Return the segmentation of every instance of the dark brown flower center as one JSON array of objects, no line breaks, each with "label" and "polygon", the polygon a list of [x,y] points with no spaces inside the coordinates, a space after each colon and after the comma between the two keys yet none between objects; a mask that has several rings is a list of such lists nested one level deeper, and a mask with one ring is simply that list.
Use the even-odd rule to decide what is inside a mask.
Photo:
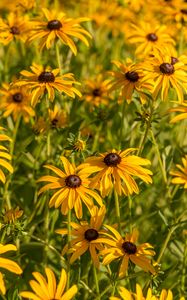
[{"label": "dark brown flower center", "polygon": [[20,34],[20,31],[18,27],[14,26],[13,25],[10,29],[10,33],[14,34],[12,35],[16,35]]},{"label": "dark brown flower center", "polygon": [[187,9],[181,9],[181,13],[183,14],[187,14]]},{"label": "dark brown flower center", "polygon": [[139,76],[137,72],[131,71],[133,72],[129,72],[125,73],[125,75],[126,79],[132,82],[137,82],[139,80]]},{"label": "dark brown flower center", "polygon": [[94,94],[92,95],[96,97],[101,96],[101,90],[99,88],[95,88],[92,93]]},{"label": "dark brown flower center", "polygon": [[167,63],[162,63],[159,68],[160,68],[160,71],[164,74],[168,74],[169,75],[173,74],[175,70],[173,64]]},{"label": "dark brown flower center", "polygon": [[106,155],[104,159],[104,163],[108,166],[116,166],[121,162],[121,158],[118,154],[114,153],[110,153]]},{"label": "dark brown flower center", "polygon": [[124,252],[130,255],[130,254],[134,254],[137,252],[137,248],[136,245],[129,241],[124,242],[122,245],[122,249],[123,247]]},{"label": "dark brown flower center", "polygon": [[17,103],[21,103],[23,99],[23,95],[19,92],[18,92],[14,94],[13,93],[12,99],[13,97],[13,101]]},{"label": "dark brown flower center", "polygon": [[38,81],[44,83],[50,82],[54,82],[55,81],[55,77],[53,73],[51,72],[43,71],[38,77]]},{"label": "dark brown flower center", "polygon": [[99,234],[97,230],[93,229],[89,229],[85,231],[84,235],[86,240],[89,241],[96,240],[98,238]]},{"label": "dark brown flower center", "polygon": [[62,23],[58,20],[52,20],[48,22],[47,27],[49,30],[58,30],[62,27]]},{"label": "dark brown flower center", "polygon": [[56,127],[57,123],[58,123],[58,119],[54,118],[51,122],[52,127]]},{"label": "dark brown flower center", "polygon": [[66,177],[65,182],[66,186],[70,188],[76,188],[80,186],[82,182],[80,177],[76,175],[68,175],[70,176]]},{"label": "dark brown flower center", "polygon": [[151,33],[146,36],[148,40],[154,42],[158,40],[158,38],[156,34],[155,33]]},{"label": "dark brown flower center", "polygon": [[174,57],[171,57],[171,64],[173,65],[177,63],[178,62],[179,62],[178,58]]}]

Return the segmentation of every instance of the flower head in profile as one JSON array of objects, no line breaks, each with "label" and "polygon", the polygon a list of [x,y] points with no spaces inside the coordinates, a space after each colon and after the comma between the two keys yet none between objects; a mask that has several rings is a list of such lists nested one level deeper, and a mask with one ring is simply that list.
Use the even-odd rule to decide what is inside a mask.
[{"label": "flower head in profile", "polygon": [[113,71],[109,72],[111,74],[110,75],[114,77],[110,82],[110,91],[118,90],[119,88],[120,92],[120,100],[122,101],[126,100],[129,104],[131,101],[135,91],[137,92],[140,97],[141,103],[145,103],[146,99],[146,95],[143,91],[150,91],[152,88],[151,80],[150,80],[146,82],[142,79],[144,79],[144,75],[140,68],[139,68],[138,64],[133,63],[131,59],[127,59],[125,64],[118,61],[113,61],[113,62],[116,66],[118,69],[117,71]]},{"label": "flower head in profile", "polygon": [[66,215],[70,209],[74,208],[77,218],[82,218],[82,201],[86,205],[89,210],[93,207],[94,204],[92,198],[96,200],[99,205],[102,206],[102,200],[98,194],[89,187],[90,181],[88,178],[89,174],[88,172],[83,170],[79,170],[79,167],[77,168],[72,164],[63,156],[61,156],[61,160],[64,166],[64,171],[54,166],[50,165],[45,165],[44,167],[53,171],[58,176],[48,176],[50,175],[42,176],[37,182],[50,182],[39,190],[39,194],[51,189],[59,189],[53,195],[50,200],[49,205],[51,207],[55,206],[57,209],[60,205],[62,214]]},{"label": "flower head in profile", "polygon": [[109,90],[109,81],[108,79],[104,79],[102,75],[100,74],[94,79],[92,79],[86,80],[85,87],[85,89],[83,93],[83,99],[87,102],[92,106],[99,106],[103,104],[103,105],[107,105],[109,101],[110,97],[111,98],[108,92]]},{"label": "flower head in profile", "polygon": [[145,76],[144,78],[145,82],[152,80],[154,81],[154,86],[152,91],[154,100],[156,99],[160,93],[161,100],[165,101],[168,97],[168,94],[171,87],[175,90],[178,98],[179,102],[183,102],[184,98],[184,92],[186,92],[187,86],[187,78],[186,67],[182,61],[175,60],[170,56],[164,53],[164,54],[159,51],[155,51],[150,59],[148,59],[141,65],[144,70]]},{"label": "flower head in profile", "polygon": [[177,170],[175,171],[170,171],[170,174],[175,177],[170,181],[174,184],[180,184],[184,185],[184,188],[187,189],[187,155],[184,155],[186,156],[182,158],[182,165],[177,164],[176,167],[178,168],[178,172]]},{"label": "flower head in profile", "polygon": [[46,8],[42,9],[45,18],[44,20],[34,21],[31,22],[31,27],[32,25],[29,41],[40,40],[40,49],[42,49],[46,46],[47,49],[51,48],[56,38],[61,40],[60,41],[69,47],[76,56],[77,52],[77,48],[72,38],[76,38],[80,40],[89,46],[88,42],[86,37],[92,38],[91,37],[90,33],[82,27],[80,23],[90,20],[87,18],[77,18],[73,19],[71,18],[67,18],[63,12],[50,11]]},{"label": "flower head in profile", "polygon": [[53,110],[50,109],[48,110],[50,123],[51,128],[65,128],[63,127],[67,126],[67,116],[64,110],[61,110],[56,104]]},{"label": "flower head in profile", "polygon": [[137,24],[131,24],[131,29],[128,34],[128,39],[129,43],[135,45],[136,49],[135,54],[141,56],[146,56],[150,54],[153,50],[157,49],[170,48],[174,47],[175,42],[174,41],[168,33],[167,27],[163,25],[161,27],[160,24],[154,25],[152,23],[144,22],[146,21],[142,21]]},{"label": "flower head in profile", "polygon": [[5,224],[9,224],[7,223],[11,224],[16,222],[16,220],[20,218],[23,214],[23,210],[19,209],[19,207],[14,208],[16,209],[12,208],[10,209],[6,209],[3,216],[4,222]]},{"label": "flower head in profile", "polygon": [[[1,255],[0,260],[0,268],[4,269],[16,274],[20,275],[22,272],[22,270],[17,263],[10,259],[6,258],[3,258]],[[7,245],[0,244],[0,255],[10,251],[17,251],[17,249],[15,245],[9,244],[5,244]],[[2,272],[0,272],[0,291],[4,296],[6,292],[6,289]]]},{"label": "flower head in profile", "polygon": [[7,84],[3,84],[2,88],[0,89],[0,93],[2,96],[0,106],[0,110],[1,108],[4,112],[2,116],[7,117],[12,114],[13,116],[14,121],[16,121],[19,116],[23,116],[25,122],[29,121],[31,117],[35,116],[35,112],[31,106],[31,95],[27,88],[25,87],[18,88],[18,87]]},{"label": "flower head in profile", "polygon": [[44,118],[42,117],[40,117],[37,119],[36,120],[32,127],[33,132],[37,135],[39,135],[47,131],[48,129],[48,125]]},{"label": "flower head in profile", "polygon": [[179,114],[171,119],[170,123],[175,123],[185,119],[187,119],[187,101],[184,101],[184,102],[180,104],[182,105],[169,109],[169,112],[178,112]]},{"label": "flower head in profile", "polygon": [[152,292],[151,288],[148,289],[146,297],[145,295],[144,297],[143,292],[141,286],[138,284],[136,284],[136,293],[129,291],[125,288],[124,287],[120,287],[118,290],[118,292],[120,296],[120,298],[118,297],[114,297],[112,296],[108,299],[111,300],[128,300],[126,299],[131,300],[137,299],[140,300],[157,300],[157,296],[156,298],[152,293]]},{"label": "flower head in profile", "polygon": [[[10,154],[8,153],[8,149],[5,147],[1,145],[0,146],[0,166],[1,167],[5,168],[7,170],[11,173],[13,173],[13,168],[11,164],[8,162],[12,159]],[[0,134],[0,142],[3,141],[11,141],[11,140],[8,136],[4,134]],[[5,183],[6,179],[4,172],[1,168],[0,169],[0,181],[4,183]],[[0,130],[2,130],[5,128],[0,127]]]},{"label": "flower head in profile", "polygon": [[152,265],[149,256],[154,256],[155,254],[152,247],[149,243],[145,243],[138,245],[137,244],[139,233],[137,229],[133,229],[132,234],[126,234],[125,237],[122,237],[117,230],[112,227],[108,225],[104,225],[113,235],[108,234],[104,237],[99,238],[96,242],[105,244],[108,248],[102,250],[100,254],[105,257],[103,259],[103,265],[107,265],[114,260],[118,259],[121,261],[119,271],[119,278],[124,277],[128,268],[129,261],[138,266],[147,272],[155,273],[154,267]]},{"label": "flower head in profile", "polygon": [[33,272],[32,274],[35,279],[36,280],[30,280],[30,285],[33,291],[34,292],[28,291],[26,291],[20,292],[20,296],[27,299],[48,300],[70,300],[74,297],[78,290],[76,285],[73,285],[72,287],[65,291],[65,289],[67,281],[67,277],[66,270],[62,269],[59,283],[57,284],[54,272],[49,268],[45,268],[45,271],[47,279],[40,273],[38,272]]},{"label": "flower head in profile", "polygon": [[60,93],[64,93],[70,97],[75,98],[75,95],[81,96],[81,93],[72,85],[79,83],[74,79],[74,75],[71,73],[69,73],[59,76],[60,70],[58,69],[52,69],[48,67],[44,67],[40,65],[34,64],[30,67],[32,72],[24,70],[20,73],[25,77],[22,79],[18,80],[15,84],[18,86],[28,87],[31,92],[31,103],[34,107],[42,96],[47,93],[47,95],[50,101],[53,101],[55,96],[55,89]]},{"label": "flower head in profile", "polygon": [[128,155],[132,152],[136,150],[135,148],[130,148],[128,149],[119,151],[113,150],[100,155],[99,157],[94,156],[86,159],[85,163],[81,164],[79,168],[88,173],[97,173],[91,180],[90,187],[98,189],[103,197],[109,194],[113,188],[113,187],[119,195],[125,194],[126,195],[130,195],[134,193],[139,193],[139,189],[133,177],[134,176],[138,177],[142,180],[147,183],[152,183],[152,180],[150,176],[152,173],[151,171],[142,167],[142,166],[151,164],[149,160],[133,155]]},{"label": "flower head in profile", "polygon": [[[71,247],[70,251],[73,253],[70,259],[70,263],[72,263],[87,251],[89,251],[93,262],[96,267],[99,267],[99,263],[98,252],[104,249],[101,243],[95,243],[96,241],[104,231],[101,228],[106,211],[106,207],[104,206],[103,206],[99,208],[95,206],[91,209],[91,213],[90,224],[86,221],[81,221],[80,224],[73,222],[71,222],[71,227],[74,229],[71,231],[71,235],[75,238],[72,239],[70,243]],[[61,235],[68,234],[68,230],[66,229],[59,229],[55,231]],[[68,250],[68,245],[66,245],[63,250],[63,254],[64,253]]]},{"label": "flower head in profile", "polygon": [[22,40],[20,41],[25,42],[28,33],[29,23],[28,16],[26,15],[19,15],[18,13],[14,12],[10,12],[8,16],[7,15],[7,20],[0,19],[0,42],[6,45],[15,39]]}]

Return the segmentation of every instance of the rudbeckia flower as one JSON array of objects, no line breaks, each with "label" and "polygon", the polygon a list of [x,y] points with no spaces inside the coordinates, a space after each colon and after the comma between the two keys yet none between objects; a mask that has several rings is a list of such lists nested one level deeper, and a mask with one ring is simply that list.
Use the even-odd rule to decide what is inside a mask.
[{"label": "rudbeckia flower", "polygon": [[160,92],[161,100],[166,100],[168,96],[169,90],[172,87],[176,91],[179,102],[183,102],[184,98],[184,92],[186,92],[187,86],[187,78],[186,67],[183,62],[174,60],[170,55],[163,54],[159,51],[155,51],[152,58],[148,59],[143,63],[142,62],[142,67],[146,76],[144,78],[145,82],[152,80],[154,81],[154,86],[152,91],[154,99],[156,99]]},{"label": "rudbeckia flower", "polygon": [[151,53],[151,51],[155,50],[156,49],[163,49],[170,48],[174,47],[175,43],[174,41],[168,33],[167,27],[163,25],[162,26],[158,25],[153,25],[152,23],[144,22],[146,21],[142,21],[137,24],[131,24],[131,29],[128,34],[128,43],[136,45],[136,49],[135,54],[141,56],[145,56]]},{"label": "rudbeckia flower", "polygon": [[170,181],[174,184],[183,184],[185,189],[187,189],[187,155],[184,155],[186,156],[182,158],[182,164],[184,165],[181,165],[177,164],[176,167],[180,170],[178,171],[171,171],[170,174],[175,177]]},{"label": "rudbeckia flower", "polygon": [[35,279],[29,282],[33,292],[28,291],[24,291],[19,294],[24,298],[36,300],[70,300],[74,297],[78,290],[76,285],[73,285],[72,287],[65,291],[65,289],[67,281],[67,276],[66,271],[62,268],[59,284],[57,285],[55,276],[53,271],[49,268],[45,268],[45,272],[47,277],[47,281],[46,279],[41,273],[37,272],[33,272],[32,274]]},{"label": "rudbeckia flower", "polygon": [[108,225],[104,225],[107,229],[113,233],[113,236],[107,233],[106,237],[102,237],[97,239],[96,243],[102,243],[111,247],[102,250],[100,254],[105,257],[103,259],[103,265],[107,265],[114,260],[119,259],[121,260],[119,271],[119,278],[124,277],[128,268],[129,260],[134,264],[138,266],[147,272],[155,273],[154,267],[151,264],[151,260],[146,256],[152,256],[156,253],[152,250],[153,248],[149,243],[145,243],[138,245],[137,244],[138,237],[139,233],[137,229],[133,229],[132,234],[126,234],[125,237],[122,237],[117,230],[112,227]]},{"label": "rudbeckia flower", "polygon": [[[17,263],[11,260],[11,259],[0,257],[0,268],[5,269],[13,273],[17,274],[21,274],[22,272],[22,270]],[[5,253],[9,251],[16,251],[17,249],[15,245],[9,244],[5,244],[7,245],[0,244],[0,255]],[[3,277],[3,275],[0,271],[0,291],[3,295],[6,293],[6,289]]]},{"label": "rudbeckia flower", "polygon": [[77,53],[77,49],[72,37],[79,39],[84,42],[88,46],[89,46],[88,42],[85,36],[91,38],[90,33],[83,28],[80,24],[81,23],[90,19],[86,18],[78,18],[74,19],[66,17],[64,13],[55,11],[50,11],[46,8],[43,8],[42,10],[46,19],[47,20],[41,21],[35,21],[31,22],[31,27],[32,25],[29,41],[36,40],[34,39],[40,40],[40,49],[43,49],[45,45],[48,50],[52,45],[56,38],[60,39],[62,43],[69,46],[72,51],[76,56]]},{"label": "rudbeckia flower", "polygon": [[11,12],[7,17],[7,20],[0,19],[0,42],[6,45],[7,44],[13,40],[16,39],[22,40],[20,41],[24,42],[26,41],[29,25],[29,23],[28,16],[24,15],[17,15],[19,14],[15,12]]},{"label": "rudbeckia flower", "polygon": [[110,87],[109,91],[112,91],[120,89],[120,100],[126,100],[129,104],[132,100],[132,98],[135,91],[137,92],[140,97],[141,103],[145,103],[146,99],[146,95],[143,91],[149,91],[152,89],[151,80],[150,80],[146,82],[144,79],[144,75],[140,68],[139,68],[138,64],[133,63],[131,59],[127,58],[126,63],[122,63],[118,61],[113,61],[113,62],[117,67],[120,70],[116,71],[112,71],[108,73],[114,77],[110,82]]},{"label": "rudbeckia flower", "polygon": [[68,160],[63,156],[61,156],[61,160],[64,166],[65,172],[58,168],[54,166],[50,165],[45,165],[44,167],[53,171],[59,177],[51,176],[42,176],[37,182],[46,182],[44,181],[50,182],[39,190],[39,195],[45,191],[52,189],[58,189],[51,198],[49,204],[50,207],[55,206],[57,209],[61,204],[61,211],[65,216],[68,212],[68,210],[74,208],[77,217],[82,219],[82,203],[83,201],[89,210],[93,207],[93,202],[92,197],[96,200],[101,207],[102,205],[102,200],[98,194],[89,187],[90,181],[88,178],[89,174],[88,172],[75,167],[72,163],[71,165]]},{"label": "rudbeckia flower", "polygon": [[[71,236],[75,237],[71,240],[70,244],[71,246],[70,252],[74,252],[73,253],[70,259],[70,263],[72,263],[87,251],[89,250],[92,260],[94,264],[98,269],[99,267],[99,262],[98,253],[96,252],[103,250],[104,248],[101,243],[95,243],[95,242],[100,236],[103,232],[105,230],[101,230],[102,223],[106,212],[106,208],[107,207],[103,206],[100,208],[94,206],[91,211],[91,215],[90,224],[86,221],[81,221],[80,224],[73,222],[71,222],[71,226],[73,229],[71,232]],[[55,232],[63,235],[68,234],[68,230],[66,229],[59,229]],[[68,245],[66,245],[63,250],[63,254],[68,251]]]},{"label": "rudbeckia flower", "polygon": [[67,124],[67,116],[64,110],[61,110],[56,104],[53,110],[49,109],[48,112],[49,114],[50,124],[52,128],[62,128],[66,126]]},{"label": "rudbeckia flower", "polygon": [[157,300],[157,296],[156,298],[153,294],[152,296],[152,292],[151,288],[148,289],[146,297],[143,294],[143,292],[141,286],[138,284],[136,284],[136,293],[131,292],[126,289],[127,288],[121,287],[118,290],[118,291],[120,295],[120,299],[119,297],[113,297],[113,296],[108,299],[111,300],[121,300],[119,299],[126,300],[134,300],[134,298],[140,300]]},{"label": "rudbeckia flower", "polygon": [[0,94],[4,96],[1,98],[0,109],[4,110],[3,117],[8,117],[11,113],[13,116],[14,122],[21,114],[23,117],[25,122],[28,122],[30,118],[31,117],[35,116],[35,111],[31,108],[30,103],[31,105],[31,95],[28,90],[28,89],[24,87],[18,88],[8,84],[3,84],[2,89],[0,89]]},{"label": "rudbeckia flower", "polygon": [[32,72],[27,71],[25,70],[21,71],[21,75],[25,76],[25,78],[18,80],[14,85],[28,87],[31,91],[32,96],[31,101],[32,106],[35,106],[41,97],[47,92],[49,100],[53,101],[55,96],[55,89],[60,93],[64,93],[73,98],[77,95],[81,98],[81,93],[72,85],[79,83],[74,79],[74,75],[71,73],[69,73],[59,76],[60,70],[58,69],[52,69],[48,67],[46,68],[37,64],[33,63],[31,67]]},{"label": "rudbeckia flower", "polygon": [[152,173],[151,171],[142,167],[142,165],[146,165],[151,164],[149,160],[133,155],[128,155],[132,152],[136,150],[135,148],[130,148],[123,151],[119,151],[113,150],[109,152],[102,154],[98,157],[93,156],[86,159],[85,163],[81,164],[78,168],[90,174],[97,173],[91,180],[90,187],[98,189],[103,197],[107,196],[111,191],[113,187],[119,195],[125,194],[126,195],[130,195],[134,193],[139,193],[139,189],[135,181],[132,176],[138,177],[142,180],[147,183],[152,183],[152,180],[150,176]]},{"label": "rudbeckia flower", "polygon": [[[6,160],[11,160],[11,157],[9,153],[7,153],[7,148],[1,145],[0,146],[0,166],[1,166],[6,169],[11,173],[13,173],[13,169],[12,165]],[[0,141],[11,141],[11,140],[8,136],[4,134],[0,134]],[[4,172],[0,168],[0,181],[4,183],[5,183],[6,180]],[[1,128],[0,126],[0,130],[3,130],[2,126]]]},{"label": "rudbeckia flower", "polygon": [[187,119],[187,100],[186,102],[184,101],[180,106],[169,109],[169,112],[177,112],[181,113],[179,114],[173,118],[171,119],[170,123],[175,123],[182,120]]}]

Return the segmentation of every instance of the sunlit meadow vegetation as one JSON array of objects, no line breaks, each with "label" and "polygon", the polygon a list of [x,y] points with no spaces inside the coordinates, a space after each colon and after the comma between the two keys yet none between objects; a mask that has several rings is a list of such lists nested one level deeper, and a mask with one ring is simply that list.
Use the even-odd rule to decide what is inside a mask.
[{"label": "sunlit meadow vegetation", "polygon": [[120,300],[183,300],[187,298],[187,104],[187,1],[181,0],[67,0],[0,0],[0,198],[0,299],[15,300],[27,299],[34,300]]}]

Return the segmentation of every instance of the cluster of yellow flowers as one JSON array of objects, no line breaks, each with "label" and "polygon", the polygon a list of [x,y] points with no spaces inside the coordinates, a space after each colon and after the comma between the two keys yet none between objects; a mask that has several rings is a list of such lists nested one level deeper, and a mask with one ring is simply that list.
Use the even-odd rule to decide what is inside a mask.
[{"label": "cluster of yellow flowers", "polygon": [[[160,288],[157,292],[150,285],[159,274],[161,259],[176,225],[174,224],[157,259],[153,260],[155,253],[153,246],[147,242],[138,244],[139,232],[135,223],[131,223],[132,196],[138,195],[146,184],[151,184],[157,175],[145,166],[151,165],[151,161],[142,155],[148,136],[155,147],[167,195],[170,201],[178,189],[170,191],[168,187],[170,182],[181,188],[181,193],[187,189],[187,156],[184,149],[181,157],[182,165],[176,164],[178,170],[168,169],[168,175],[174,176],[168,180],[165,167],[166,161],[160,154],[152,126],[153,115],[157,107],[167,103],[167,113],[181,113],[170,120],[170,125],[179,121],[187,119],[187,57],[185,43],[187,36],[187,1],[179,0],[127,0],[115,1],[109,0],[73,1],[37,1],[3,0],[0,4],[0,41],[2,48],[0,55],[4,57],[0,91],[0,112],[2,124],[1,131],[10,130],[12,134],[11,138],[4,131],[0,136],[0,142],[10,143],[10,148],[0,145],[0,180],[4,187],[1,207],[6,209],[6,216],[4,222],[14,227],[17,219],[21,218],[25,212],[12,209],[13,196],[9,193],[12,173],[21,178],[23,177],[19,168],[19,155],[23,155],[31,162],[33,170],[26,180],[22,179],[22,187],[30,180],[35,189],[33,203],[36,207],[28,218],[32,225],[31,231],[27,233],[21,228],[22,234],[42,242],[46,247],[50,247],[59,254],[64,263],[58,285],[53,271],[55,267],[46,267],[47,259],[44,263],[47,279],[37,271],[32,273],[35,280],[30,281],[31,291],[19,291],[19,297],[36,300],[68,300],[79,294],[79,284],[73,284],[70,288],[70,265],[80,259],[83,254],[88,253],[93,264],[96,292],[91,299],[101,299],[97,273],[104,270],[111,279],[112,291],[107,297],[111,300],[123,299],[154,300],[173,300],[172,291]],[[46,212],[43,217],[46,233],[49,229],[49,208],[60,208],[62,220],[68,215],[64,227],[52,231],[62,236],[63,251],[59,253],[47,239],[43,240],[34,236],[33,232],[37,232],[37,226],[32,223],[41,202],[41,210],[46,206]],[[118,141],[106,142],[105,149],[101,152],[99,134],[104,128],[96,123],[95,136],[91,149],[85,156],[89,130],[89,126],[94,122],[94,113],[102,119],[109,106],[111,110],[108,125],[112,131],[112,118],[121,119],[115,129]],[[131,139],[127,148],[128,139],[123,136],[125,125],[125,114],[131,105],[148,108],[148,112],[138,113],[140,120],[146,124],[145,133],[140,140],[139,147]],[[136,292],[130,291],[130,271],[136,278],[136,267],[148,273],[149,279],[146,297],[140,285],[136,283]],[[13,236],[6,239],[5,229],[0,239],[0,254],[18,250],[21,239]],[[16,274],[25,274],[18,264],[10,259],[0,257],[0,267]],[[109,45],[115,42],[107,53],[99,53],[103,60],[103,68],[97,64],[97,47],[103,47],[106,40]],[[88,47],[90,42],[95,49],[96,55],[84,58],[85,48],[80,48],[80,58],[76,62],[79,47],[84,47],[80,41]],[[106,214],[110,214],[109,201],[115,204],[115,224],[105,224]],[[19,130],[23,130],[23,144],[19,154],[15,159],[16,139]],[[38,153],[27,151],[28,147],[34,148],[29,137],[31,131],[35,133],[34,142],[40,142],[40,149]],[[68,139],[68,135],[75,129],[78,136],[72,136],[70,151],[62,144],[62,138]],[[0,294],[6,295],[4,274],[0,272]],[[125,197],[128,198],[130,219],[123,218]],[[84,83],[76,80],[77,69],[84,69],[85,63],[84,78]],[[106,56],[112,50],[112,63],[104,67]],[[80,108],[81,123],[76,123],[75,111]],[[103,138],[110,140],[112,135],[108,130]],[[179,299],[184,300],[185,289],[181,289]],[[45,158],[40,165],[37,161],[46,152]],[[92,115],[88,124],[84,113]],[[182,278],[184,286],[187,275],[185,270]],[[118,54],[118,49],[122,49],[124,60]],[[111,270],[114,262],[118,263],[115,271]],[[55,128],[59,135],[59,139],[52,133]],[[87,63],[93,65],[91,70],[85,68]],[[58,167],[59,157],[63,167]],[[116,288],[117,280],[121,280],[120,285]],[[39,183],[47,183],[38,189]],[[176,224],[184,215],[180,218],[175,217]],[[44,175],[41,165],[47,170]],[[121,286],[125,282],[129,289]],[[121,298],[113,296],[118,292]],[[66,11],[73,13],[70,18]],[[118,107],[123,110],[116,114]],[[5,170],[10,173],[6,178]],[[8,242],[15,241],[16,246]],[[69,99],[74,98],[73,105]],[[87,28],[82,27],[85,21]],[[87,134],[83,133],[86,126]],[[11,57],[16,57],[17,63]],[[177,105],[170,107],[173,102]]]}]

